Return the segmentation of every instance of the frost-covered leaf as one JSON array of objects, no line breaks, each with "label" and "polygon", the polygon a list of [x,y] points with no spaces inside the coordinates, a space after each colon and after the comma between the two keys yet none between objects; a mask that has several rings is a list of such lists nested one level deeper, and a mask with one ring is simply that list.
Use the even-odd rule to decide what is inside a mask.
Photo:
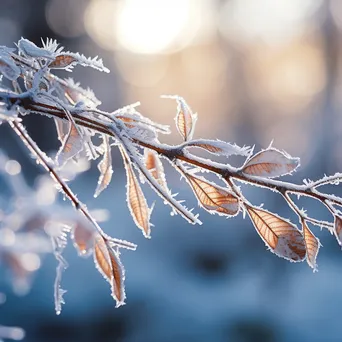
[{"label": "frost-covered leaf", "polygon": [[295,262],[302,261],[306,255],[306,248],[303,236],[297,228],[297,227],[284,219],[276,215],[265,210],[249,206],[247,206],[247,211],[257,231],[268,247],[276,254],[281,257]]},{"label": "frost-covered leaf", "polygon": [[2,73],[4,77],[12,81],[16,80],[20,75],[21,74],[21,70],[19,66],[17,66],[10,56],[1,55],[0,58],[0,73]]},{"label": "frost-covered leaf", "polygon": [[96,266],[99,271],[110,284],[111,286],[112,296],[116,301],[116,307],[123,305],[125,300],[124,280],[125,276],[124,273],[124,269],[122,265],[119,257],[119,253],[114,251],[104,239],[101,235],[97,234],[95,238],[94,251],[94,261]]},{"label": "frost-covered leaf", "polygon": [[193,135],[195,126],[197,119],[197,114],[192,112],[191,108],[189,106],[183,98],[179,96],[175,95],[164,95],[163,98],[169,98],[177,100],[177,114],[175,119],[178,132],[179,132],[185,141],[191,140]]},{"label": "frost-covered leaf", "polygon": [[74,124],[70,123],[69,130],[68,134],[65,136],[61,147],[57,154],[57,163],[61,166],[62,166],[70,159],[76,156],[83,148],[83,140],[78,130]]},{"label": "frost-covered leaf", "polygon": [[151,150],[145,149],[145,162],[146,168],[150,171],[152,175],[156,180],[163,188],[167,189],[165,175],[162,163],[156,152]]},{"label": "frost-covered leaf", "polygon": [[17,45],[20,52],[24,55],[28,57],[41,58],[51,58],[53,54],[49,51],[39,47],[32,42],[26,39],[22,38],[18,41]]},{"label": "frost-covered leaf", "polygon": [[77,59],[74,57],[70,55],[66,55],[62,54],[55,57],[55,59],[49,64],[49,68],[58,69],[67,69],[67,67],[69,67],[74,64],[77,64]]},{"label": "frost-covered leaf", "polygon": [[111,150],[109,142],[109,137],[105,135],[103,137],[103,141],[104,151],[103,158],[98,165],[98,168],[100,172],[100,176],[99,178],[97,187],[95,192],[94,197],[97,197],[109,184],[112,178],[112,172],[113,174],[112,165]]},{"label": "frost-covered leaf", "polygon": [[146,238],[150,238],[150,210],[148,207],[147,202],[132,168],[131,164],[125,152],[120,148],[121,153],[123,158],[127,177],[127,201],[130,212],[133,218],[135,223],[139,229],[141,229],[143,233]]},{"label": "frost-covered leaf", "polygon": [[194,176],[188,173],[184,172],[184,173],[190,184],[198,200],[200,205],[210,213],[218,213],[222,215],[235,216],[239,211],[239,202],[237,198],[227,190],[209,182],[202,178]]},{"label": "frost-covered leaf", "polygon": [[245,174],[253,176],[272,178],[284,175],[289,174],[296,170],[299,165],[299,158],[294,158],[289,155],[285,152],[280,151],[274,148],[270,148],[260,152],[251,157],[245,164],[242,171]]},{"label": "frost-covered leaf", "polygon": [[192,140],[183,145],[186,147],[195,147],[203,149],[213,154],[223,156],[239,155],[244,156],[249,156],[251,150],[250,147],[241,147],[237,145],[218,140],[200,139]]},{"label": "frost-covered leaf", "polygon": [[48,66],[51,68],[66,69],[67,71],[71,71],[73,66],[77,65],[81,65],[81,66],[94,68],[94,69],[108,73],[110,72],[109,69],[104,66],[101,58],[100,60],[97,56],[93,58],[88,58],[78,53],[66,52],[62,52],[56,56],[53,62]]},{"label": "frost-covered leaf", "polygon": [[317,268],[316,259],[319,251],[320,245],[319,239],[314,235],[308,227],[305,221],[304,221],[302,225],[303,229],[303,234],[306,247],[306,258],[307,262],[312,269],[316,272]]},{"label": "frost-covered leaf", "polygon": [[80,255],[84,256],[89,254],[93,247],[94,235],[94,230],[88,225],[81,222],[77,222],[73,229],[71,237],[72,237],[74,244],[74,245],[77,249],[79,254]]},{"label": "frost-covered leaf", "polygon": [[336,215],[335,214],[334,221],[334,233],[337,240],[340,246],[341,245],[342,247],[342,218],[340,216]]}]

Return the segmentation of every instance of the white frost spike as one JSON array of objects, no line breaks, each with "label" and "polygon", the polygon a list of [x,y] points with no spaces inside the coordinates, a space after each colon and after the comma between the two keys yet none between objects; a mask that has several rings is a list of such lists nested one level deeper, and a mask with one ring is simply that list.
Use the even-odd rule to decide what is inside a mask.
[{"label": "white frost spike", "polygon": [[64,48],[62,47],[58,47],[59,45],[56,40],[51,39],[47,38],[46,43],[41,37],[41,40],[44,50],[48,51],[53,54],[54,53],[60,53],[62,52]]},{"label": "white frost spike", "polygon": [[50,51],[43,49],[45,48],[40,48],[32,42],[26,39],[22,38],[18,41],[17,47],[18,46],[19,51],[24,55],[28,57],[41,58],[48,58],[48,59],[52,58],[52,54]]},{"label": "white frost spike", "polygon": [[299,158],[294,158],[287,154],[286,152],[280,151],[274,148],[264,150],[258,153],[253,156],[247,161],[243,167],[242,172],[247,175],[263,177],[271,178],[278,177],[283,175],[290,174],[297,169],[300,163]]},{"label": "white frost spike", "polygon": [[203,149],[213,154],[221,156],[229,156],[233,155],[250,156],[251,149],[249,146],[245,147],[241,147],[235,144],[234,145],[220,140],[198,139],[196,140],[192,140],[184,144],[183,146],[188,147],[195,147]]},{"label": "white frost spike", "polygon": [[3,55],[1,56],[0,57],[0,73],[1,73],[8,79],[12,81],[16,80],[20,75],[21,74],[21,70],[14,62],[11,58],[12,57],[8,56]]},{"label": "white frost spike", "polygon": [[189,106],[183,98],[177,95],[165,95],[161,98],[168,98],[175,99],[178,105],[177,108],[177,114],[175,119],[178,132],[179,132],[185,141],[191,140],[193,135],[195,126],[197,119],[197,114],[192,112],[191,108]]},{"label": "white frost spike", "polygon": [[113,171],[112,169],[112,165],[111,150],[109,142],[109,137],[105,135],[103,137],[104,153],[103,158],[98,165],[98,168],[100,172],[100,176],[99,178],[97,187],[95,192],[94,197],[97,197],[109,184],[111,180]]}]

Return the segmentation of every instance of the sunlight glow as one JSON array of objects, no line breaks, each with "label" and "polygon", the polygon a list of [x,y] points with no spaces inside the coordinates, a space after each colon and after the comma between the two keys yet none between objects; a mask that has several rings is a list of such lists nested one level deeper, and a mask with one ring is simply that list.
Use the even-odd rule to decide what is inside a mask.
[{"label": "sunlight glow", "polygon": [[190,1],[186,0],[147,0],[143,1],[139,0],[126,0],[123,5],[119,13],[117,27],[118,42],[123,46],[129,50],[140,53],[155,53],[160,52],[174,45],[177,39],[182,33],[186,25],[190,15]]},{"label": "sunlight glow", "polygon": [[84,17],[84,23],[87,31],[92,38],[101,46],[109,50],[114,50],[118,48],[124,49],[134,53],[149,54],[168,53],[176,51],[183,48],[191,42],[200,27],[206,2],[193,0],[123,0],[115,2],[108,0],[92,0],[89,4]]}]

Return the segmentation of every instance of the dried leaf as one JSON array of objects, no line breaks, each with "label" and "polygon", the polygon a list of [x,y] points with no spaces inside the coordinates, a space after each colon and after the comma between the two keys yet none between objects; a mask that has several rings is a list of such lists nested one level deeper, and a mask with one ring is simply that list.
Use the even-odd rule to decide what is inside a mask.
[{"label": "dried leaf", "polygon": [[196,177],[185,172],[185,176],[186,176],[201,206],[205,209],[211,213],[219,213],[219,214],[232,216],[237,214],[239,211],[239,202],[237,198],[225,189],[218,186],[210,183],[202,178]]},{"label": "dried leaf", "polygon": [[167,189],[166,181],[163,166],[160,159],[155,151],[145,149],[145,162],[146,168],[150,171],[152,175],[156,180],[163,188]]},{"label": "dried leaf", "polygon": [[124,269],[121,263],[118,252],[116,252],[109,246],[101,235],[97,234],[95,238],[94,257],[94,261],[96,266],[99,271],[104,277],[111,285],[112,295],[116,302],[116,308],[124,304],[125,297],[124,282]]},{"label": "dried leaf", "polygon": [[192,140],[185,144],[185,147],[195,147],[203,149],[213,154],[223,156],[239,155],[244,156],[248,156],[251,150],[250,147],[242,147],[225,142],[224,141],[216,140],[199,139],[197,140]]},{"label": "dried leaf", "polygon": [[74,124],[70,123],[69,130],[68,134],[65,136],[61,147],[57,154],[57,162],[60,166],[64,165],[67,161],[77,155],[83,148],[83,140],[76,127]]},{"label": "dried leaf", "polygon": [[49,64],[49,68],[60,69],[64,69],[73,64],[77,63],[77,59],[70,55],[62,54],[57,56],[56,56],[54,60]]},{"label": "dried leaf", "polygon": [[340,246],[342,246],[342,218],[339,216],[335,215],[334,220],[334,233],[337,240]]},{"label": "dried leaf", "polygon": [[178,132],[179,132],[185,141],[191,140],[193,135],[194,130],[197,119],[197,114],[192,112],[191,108],[189,106],[183,98],[177,95],[173,96],[166,95],[162,98],[170,98],[176,100],[178,105],[177,108],[177,114],[175,119]]},{"label": "dried leaf", "polygon": [[303,227],[303,234],[306,247],[306,258],[307,262],[312,269],[316,272],[317,268],[316,259],[319,251],[320,245],[320,243],[318,239],[311,231],[308,227],[305,221],[304,221],[302,225]]},{"label": "dried leaf", "polygon": [[273,148],[269,148],[256,154],[247,161],[243,168],[242,172],[245,174],[255,176],[271,178],[289,174],[296,170],[299,165],[299,158],[294,158],[290,156],[286,153]]},{"label": "dried leaf", "polygon": [[97,187],[95,192],[94,197],[97,197],[109,184],[112,178],[112,172],[113,174],[112,165],[111,151],[110,147],[109,140],[108,136],[103,136],[104,153],[103,158],[98,165],[98,168],[100,172],[100,176],[99,178]]},{"label": "dried leaf", "polygon": [[94,231],[85,225],[82,224],[78,222],[75,226],[73,230],[72,237],[74,244],[78,251],[81,256],[83,256],[88,255],[91,250],[93,247],[93,245]]},{"label": "dried leaf", "polygon": [[150,211],[148,207],[147,202],[132,168],[131,164],[125,152],[121,147],[120,150],[123,158],[126,171],[127,179],[127,200],[128,206],[135,223],[139,229],[141,229],[143,233],[146,238],[150,238]]},{"label": "dried leaf", "polygon": [[247,207],[247,211],[257,231],[268,247],[277,255],[291,261],[302,261],[306,255],[306,249],[303,236],[297,228],[289,222],[281,218],[274,214],[264,210],[248,206]]}]

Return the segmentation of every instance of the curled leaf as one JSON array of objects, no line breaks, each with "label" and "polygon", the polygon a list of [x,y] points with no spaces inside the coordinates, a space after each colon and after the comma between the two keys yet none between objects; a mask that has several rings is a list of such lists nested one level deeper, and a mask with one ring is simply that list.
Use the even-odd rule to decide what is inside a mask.
[{"label": "curled leaf", "polygon": [[167,189],[166,181],[163,166],[160,159],[155,151],[145,149],[145,162],[146,168],[150,171],[152,175],[156,180],[163,188]]},{"label": "curled leaf", "polygon": [[98,168],[100,172],[100,176],[99,178],[97,187],[95,192],[94,197],[97,197],[109,184],[111,180],[113,171],[112,168],[112,162],[110,145],[108,136],[103,136],[104,153],[103,158],[98,165]]},{"label": "curled leaf", "polygon": [[212,213],[218,213],[222,215],[227,215],[231,216],[236,215],[239,211],[239,202],[237,198],[227,190],[220,187],[216,185],[210,183],[202,178],[196,177],[188,173],[184,173],[190,184],[201,206],[209,212]]},{"label": "curled leaf", "polygon": [[146,238],[150,238],[150,231],[151,233],[150,224],[150,211],[148,207],[147,202],[132,168],[131,164],[125,151],[121,147],[120,149],[123,159],[127,177],[127,201],[130,212],[133,218],[135,223],[139,229],[141,229],[143,233]]},{"label": "curled leaf", "polygon": [[[70,123],[68,135],[64,135],[64,139],[61,147],[57,154],[57,162],[60,166],[64,165],[67,161],[75,156],[81,151],[83,150],[83,140],[76,126],[72,123]],[[59,133],[59,137],[62,137],[63,133]]]},{"label": "curled leaf", "polygon": [[95,238],[94,251],[94,261],[96,266],[99,271],[104,277],[111,285],[112,295],[116,302],[116,308],[124,304],[125,297],[124,282],[125,275],[124,274],[124,269],[121,263],[118,252],[114,251],[104,239],[101,235],[97,234]]},{"label": "curled leaf", "polygon": [[197,119],[197,114],[192,112],[191,108],[189,106],[183,98],[177,95],[173,96],[166,95],[161,97],[166,98],[176,99],[178,105],[177,108],[177,114],[175,119],[178,132],[179,132],[185,141],[191,140],[193,135],[195,126]]},{"label": "curled leaf", "polygon": [[218,140],[199,139],[197,140],[192,140],[188,142],[183,146],[187,147],[191,147],[200,148],[205,150],[213,154],[223,156],[239,155],[244,156],[249,156],[251,150],[250,147],[242,147]]},{"label": "curled leaf", "polygon": [[242,172],[247,175],[263,177],[272,178],[292,173],[299,165],[299,158],[294,158],[289,155],[274,148],[270,148],[256,154],[247,161],[243,168]]},{"label": "curled leaf", "polygon": [[276,254],[281,257],[295,262],[302,261],[306,255],[306,248],[303,236],[297,228],[289,222],[278,216],[265,210],[254,208],[256,207],[247,206],[247,211],[257,231],[268,247]]},{"label": "curled leaf", "polygon": [[334,233],[337,240],[340,246],[342,246],[342,218],[340,216],[336,215],[335,214],[334,221]]},{"label": "curled leaf", "polygon": [[311,231],[308,227],[305,221],[304,220],[302,224],[303,228],[303,234],[306,247],[306,258],[307,262],[312,269],[316,272],[317,268],[316,260],[319,250],[320,246],[320,242],[319,241]]}]

